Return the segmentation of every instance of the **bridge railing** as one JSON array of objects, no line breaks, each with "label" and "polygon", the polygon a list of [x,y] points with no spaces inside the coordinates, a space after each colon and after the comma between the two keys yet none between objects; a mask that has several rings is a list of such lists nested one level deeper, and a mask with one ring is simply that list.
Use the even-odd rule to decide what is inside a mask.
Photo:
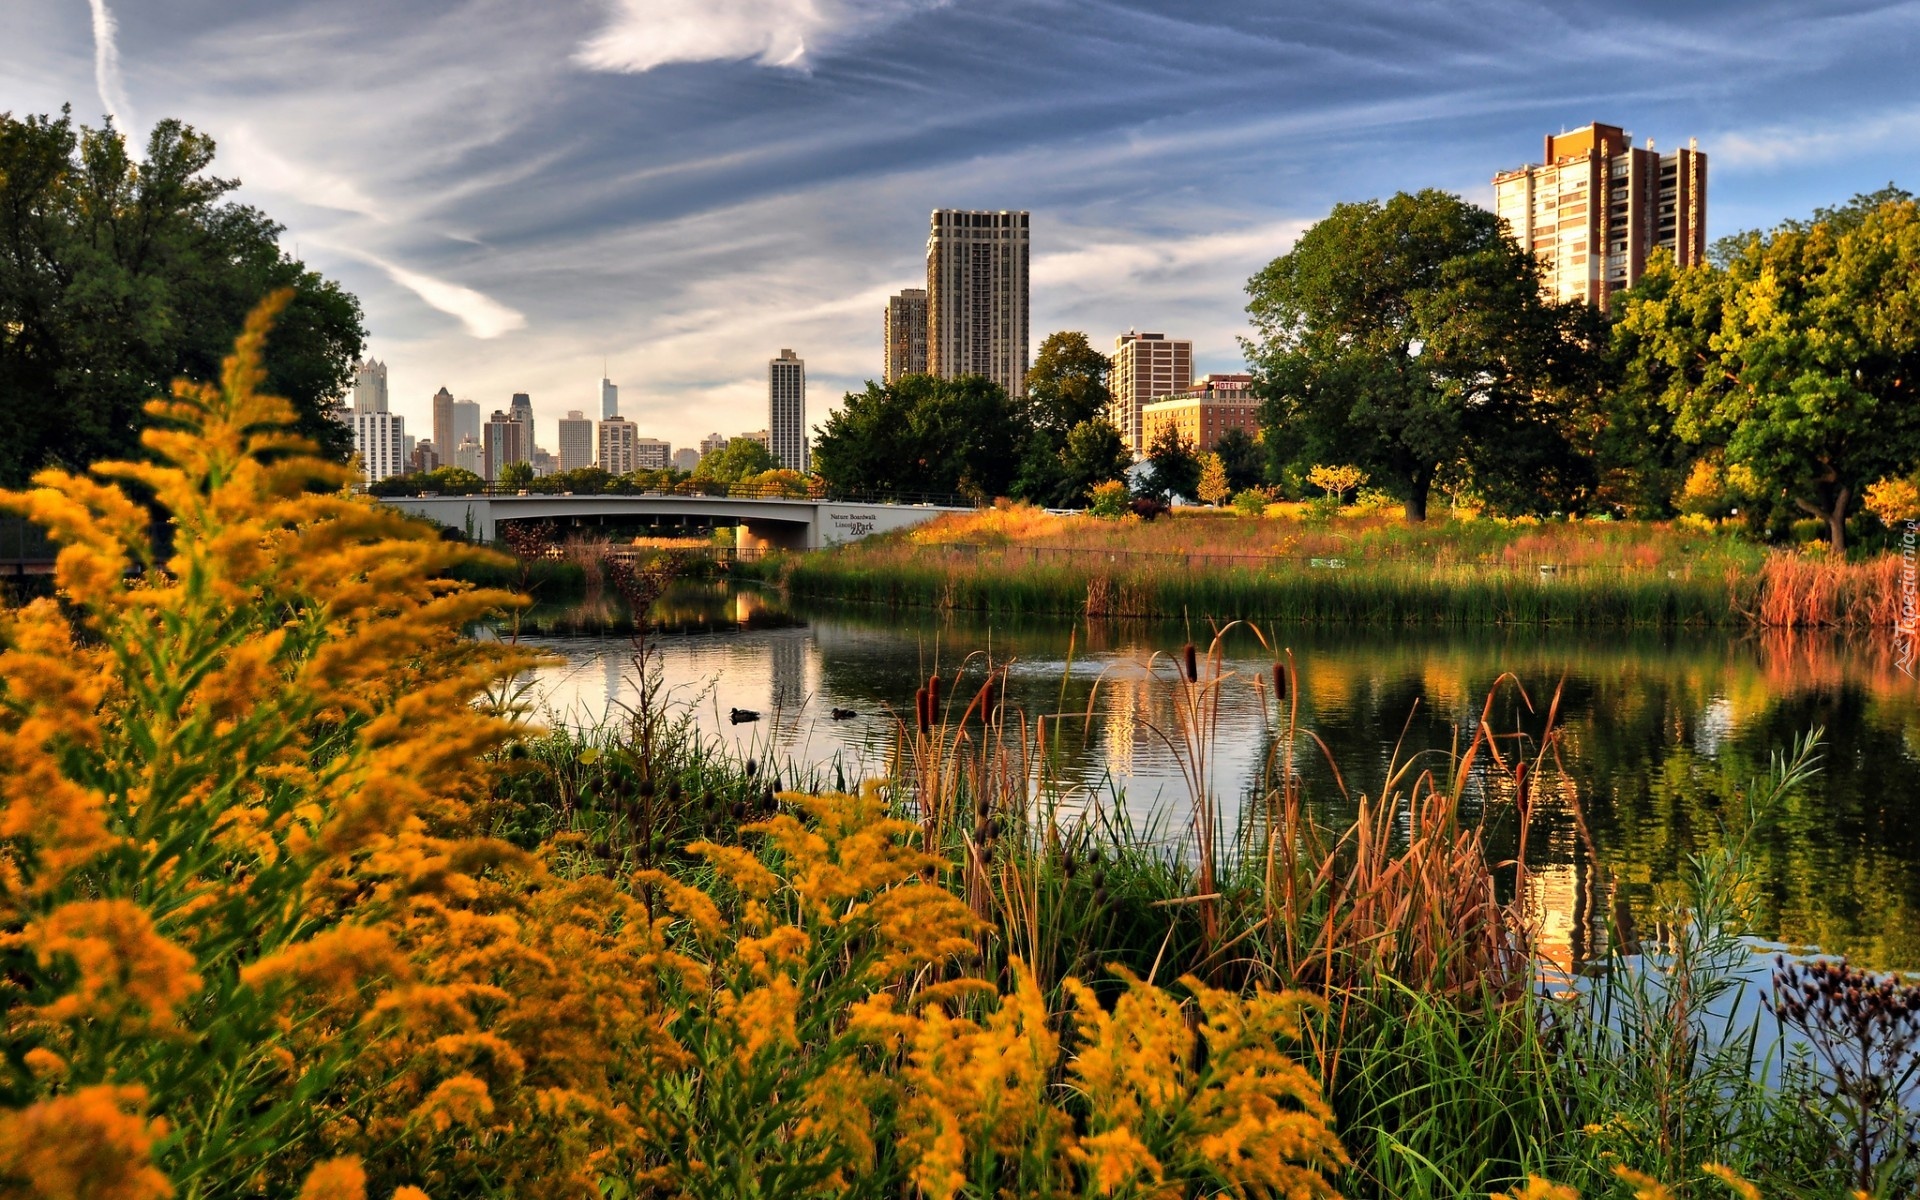
[{"label": "bridge railing", "polygon": [[58,551],[42,527],[22,517],[0,517],[0,575],[38,574],[51,570]]},{"label": "bridge railing", "polygon": [[474,489],[455,491],[423,491],[386,481],[369,486],[356,484],[355,491],[392,499],[449,496],[504,497],[565,496],[694,497],[763,500],[789,500],[859,504],[927,505],[953,507],[977,507],[976,500],[949,493],[897,490],[868,491],[830,488],[817,479],[803,484],[776,482],[746,483],[705,480],[684,480],[667,487],[651,487],[618,478],[597,486],[536,479],[524,486],[490,483]]}]

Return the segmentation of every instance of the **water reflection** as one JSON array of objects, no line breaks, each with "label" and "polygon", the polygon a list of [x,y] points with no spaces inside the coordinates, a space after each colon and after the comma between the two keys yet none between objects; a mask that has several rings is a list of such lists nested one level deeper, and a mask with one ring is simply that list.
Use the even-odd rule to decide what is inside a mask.
[{"label": "water reflection", "polygon": [[[1604,948],[1598,932],[1615,901],[1642,915],[1672,892],[1686,854],[1714,844],[1741,810],[1741,790],[1799,733],[1825,729],[1824,768],[1812,787],[1788,800],[1763,837],[1754,931],[1791,943],[1821,946],[1879,966],[1920,967],[1920,805],[1913,799],[1920,717],[1914,682],[1893,667],[1890,646],[1805,637],[1734,639],[1721,635],[1287,629],[1278,633],[1299,667],[1299,720],[1328,750],[1302,740],[1295,752],[1309,802],[1330,822],[1351,811],[1351,795],[1378,790],[1395,756],[1436,767],[1471,740],[1490,689],[1508,671],[1525,686],[1503,688],[1488,715],[1506,754],[1541,737],[1557,690],[1558,770],[1538,781],[1538,809],[1526,842],[1527,885],[1553,949],[1571,961]],[[671,694],[690,703],[707,730],[774,762],[835,763],[850,777],[885,769],[895,713],[911,715],[914,690],[935,669],[979,680],[989,664],[1008,666],[1008,700],[1027,713],[1091,713],[1091,720],[1063,722],[1062,784],[1094,797],[1118,788],[1135,819],[1172,841],[1184,837],[1190,796],[1165,734],[1173,725],[1163,654],[1209,632],[1176,624],[979,623],[861,610],[785,607],[760,593],[709,588],[673,592],[657,613],[668,629],[655,637]],[[1245,633],[1230,638],[1210,785],[1230,819],[1238,815],[1275,748],[1275,703],[1253,680],[1269,676],[1274,653]],[[539,639],[564,661],[540,672],[538,689],[563,720],[589,720],[633,695],[628,642],[618,638]],[[1519,851],[1510,777],[1483,757],[1467,789],[1469,816],[1485,819],[1496,858]],[[725,718],[732,706],[764,712],[763,721],[733,727]],[[862,714],[842,723],[829,718],[835,706]],[[973,684],[947,689],[963,708]]]}]

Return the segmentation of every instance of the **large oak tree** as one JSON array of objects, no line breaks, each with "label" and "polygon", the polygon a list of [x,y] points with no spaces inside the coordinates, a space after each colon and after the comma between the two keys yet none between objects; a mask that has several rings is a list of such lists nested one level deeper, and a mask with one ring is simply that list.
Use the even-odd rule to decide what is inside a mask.
[{"label": "large oak tree", "polygon": [[77,127],[68,115],[18,118],[0,112],[0,486],[18,486],[45,464],[79,469],[96,460],[139,456],[144,401],[167,392],[175,378],[214,379],[247,314],[270,292],[287,286],[295,292],[269,339],[267,390],[289,398],[299,415],[298,430],[337,460],[351,452],[350,434],[326,412],[344,391],[365,338],[358,301],[278,248],[281,227],[257,210],[225,199],[238,182],[213,176],[214,141],[178,121],[160,121],[147,141],[144,159],[133,157],[120,131]]},{"label": "large oak tree", "polygon": [[1751,234],[1720,243],[1713,263],[1680,269],[1664,258],[1621,304],[1618,333],[1630,360],[1628,379],[1672,415],[1673,431],[1690,446],[1721,449],[1726,465],[1744,468],[1769,492],[1825,524],[1831,549],[1844,550],[1846,519],[1865,486],[1886,475],[1903,474],[1920,466],[1920,403],[1916,403],[1916,375],[1920,373],[1920,209],[1909,194],[1891,188],[1762,234]]},{"label": "large oak tree", "polygon": [[1305,460],[1354,463],[1403,499],[1408,520],[1424,520],[1434,478],[1444,465],[1465,462],[1482,490],[1553,506],[1578,502],[1584,464],[1574,448],[1568,393],[1591,387],[1599,328],[1586,305],[1557,304],[1542,294],[1538,263],[1507,235],[1494,215],[1441,191],[1425,190],[1379,202],[1341,204],[1248,283],[1255,337],[1245,345],[1264,397],[1263,420],[1268,445]]}]

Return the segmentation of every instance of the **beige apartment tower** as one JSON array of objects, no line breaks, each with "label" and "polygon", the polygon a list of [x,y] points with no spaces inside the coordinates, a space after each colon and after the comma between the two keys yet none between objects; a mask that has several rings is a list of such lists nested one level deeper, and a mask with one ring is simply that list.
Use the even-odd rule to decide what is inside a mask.
[{"label": "beige apartment tower", "polygon": [[1645,148],[1633,148],[1630,135],[1616,126],[1593,124],[1581,129],[1544,138],[1544,162],[1495,175],[1495,211],[1515,238],[1541,260],[1546,290],[1561,301],[1584,300],[1606,310],[1613,294],[1638,282],[1653,251],[1666,248],[1683,267],[1703,262],[1706,255],[1707,156],[1693,144],[1662,156],[1649,140]]},{"label": "beige apartment tower", "polygon": [[808,442],[806,424],[806,378],[804,361],[791,348],[783,348],[769,363],[769,449],[779,467],[803,473],[808,469]]},{"label": "beige apartment tower", "polygon": [[883,318],[883,381],[889,385],[908,374],[925,374],[928,370],[928,293],[925,289],[908,288],[890,297]]},{"label": "beige apartment tower", "polygon": [[626,418],[616,415],[603,419],[598,426],[597,451],[598,465],[612,475],[626,475],[637,469],[637,426]]},{"label": "beige apartment tower", "polygon": [[558,422],[558,466],[560,471],[572,471],[593,465],[595,458],[594,423],[579,410],[571,410]]},{"label": "beige apartment tower", "polygon": [[978,374],[1002,385],[1011,396],[1024,395],[1028,353],[1030,213],[1023,211],[981,211],[941,209],[933,211],[927,250],[927,370],[942,379]]},{"label": "beige apartment tower", "polygon": [[1167,338],[1164,334],[1131,332],[1116,338],[1111,379],[1111,420],[1124,442],[1137,458],[1145,454],[1154,431],[1146,427],[1143,417],[1143,407],[1157,398],[1183,392],[1191,385],[1192,341]]}]

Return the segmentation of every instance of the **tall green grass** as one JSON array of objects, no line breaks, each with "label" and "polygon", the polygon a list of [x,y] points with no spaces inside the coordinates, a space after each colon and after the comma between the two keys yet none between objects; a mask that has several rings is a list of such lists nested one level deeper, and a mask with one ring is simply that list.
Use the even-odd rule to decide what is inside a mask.
[{"label": "tall green grass", "polygon": [[759,563],[759,575],[802,595],[858,603],[971,612],[993,616],[1174,617],[1392,626],[1523,625],[1654,627],[1744,625],[1751,585],[1739,578],[1597,569],[1542,575],[1537,571],[1463,565],[1428,567],[1413,563],[1358,565],[1341,568],[1146,567],[1100,572],[1079,563],[956,561],[931,550],[919,558],[868,562],[858,554],[822,553]]}]

